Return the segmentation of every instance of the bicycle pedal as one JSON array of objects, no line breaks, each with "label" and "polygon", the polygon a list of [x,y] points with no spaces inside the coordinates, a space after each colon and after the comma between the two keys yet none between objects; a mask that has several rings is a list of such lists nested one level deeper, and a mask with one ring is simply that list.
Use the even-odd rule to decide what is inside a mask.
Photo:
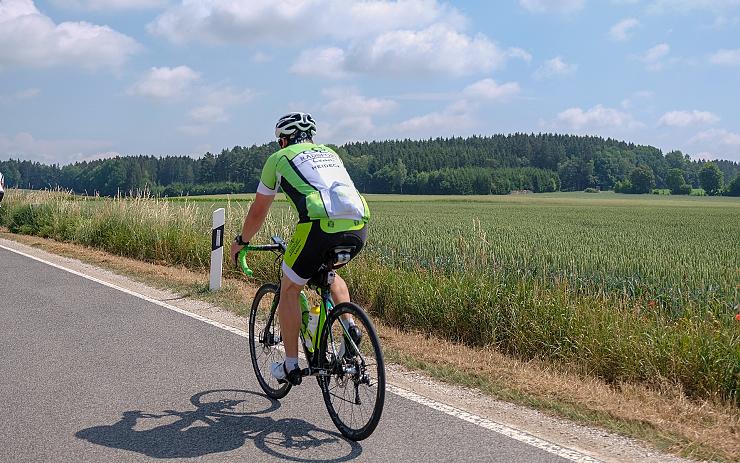
[{"label": "bicycle pedal", "polygon": [[301,385],[303,373],[302,375],[302,370],[296,368],[288,373],[286,378],[289,383],[294,386],[296,386]]}]

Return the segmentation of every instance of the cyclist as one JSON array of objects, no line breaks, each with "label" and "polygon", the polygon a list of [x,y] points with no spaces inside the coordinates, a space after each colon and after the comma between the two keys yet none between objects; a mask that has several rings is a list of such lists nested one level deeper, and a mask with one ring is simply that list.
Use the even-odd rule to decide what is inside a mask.
[{"label": "cyclist", "polygon": [[[329,147],[312,143],[317,126],[309,113],[293,112],[279,118],[274,132],[281,149],[270,156],[263,167],[255,198],[244,221],[241,234],[236,236],[231,248],[232,260],[236,261],[236,255],[254,236],[262,226],[279,186],[284,192],[298,213],[298,222],[283,259],[278,315],[286,354],[284,362],[271,365],[271,374],[281,383],[301,384],[301,374],[298,365],[298,339],[302,316],[299,306],[299,293],[310,278],[317,273],[329,250],[337,246],[354,246],[353,257],[362,249],[367,237],[367,225],[370,213],[366,202],[356,189],[339,156]],[[351,301],[344,279],[337,274],[330,290],[334,304]],[[356,344],[360,342],[361,333],[348,313],[342,321]]]}]

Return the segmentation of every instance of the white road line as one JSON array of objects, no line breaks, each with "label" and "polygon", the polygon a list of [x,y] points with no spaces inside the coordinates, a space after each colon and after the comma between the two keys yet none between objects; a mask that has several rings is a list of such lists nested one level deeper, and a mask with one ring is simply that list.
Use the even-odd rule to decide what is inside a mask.
[{"label": "white road line", "polygon": [[[603,463],[602,461],[579,452],[553,443],[488,419],[422,396],[400,387],[388,384],[386,390],[404,398],[497,433],[555,455],[577,463]],[[248,332],[210,319],[114,284],[46,260],[0,244],[0,248],[67,272],[138,298],[222,329],[248,339]]]}]

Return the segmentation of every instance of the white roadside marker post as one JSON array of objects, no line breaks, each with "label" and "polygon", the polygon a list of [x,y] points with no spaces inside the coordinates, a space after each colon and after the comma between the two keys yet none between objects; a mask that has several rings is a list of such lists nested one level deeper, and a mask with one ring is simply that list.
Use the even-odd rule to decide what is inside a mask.
[{"label": "white roadside marker post", "polygon": [[222,285],[223,248],[224,242],[225,212],[225,208],[219,208],[213,212],[212,238],[211,242],[212,246],[210,268],[210,290],[213,291],[220,289]]}]

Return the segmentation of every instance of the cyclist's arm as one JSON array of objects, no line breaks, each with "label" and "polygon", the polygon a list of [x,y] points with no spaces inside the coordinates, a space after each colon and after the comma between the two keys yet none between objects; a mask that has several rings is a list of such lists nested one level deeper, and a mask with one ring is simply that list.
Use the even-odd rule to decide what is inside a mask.
[{"label": "cyclist's arm", "polygon": [[[262,226],[279,187],[279,177],[277,171],[277,162],[279,158],[278,153],[274,153],[267,160],[263,168],[260,179],[255,198],[244,221],[241,233],[242,240],[249,243]],[[237,246],[232,246],[232,255],[235,250],[242,248]]]},{"label": "cyclist's arm", "polygon": [[268,195],[257,193],[254,200],[251,205],[243,225],[241,235],[244,242],[250,241],[263,225],[270,207],[275,197],[274,195]]}]

